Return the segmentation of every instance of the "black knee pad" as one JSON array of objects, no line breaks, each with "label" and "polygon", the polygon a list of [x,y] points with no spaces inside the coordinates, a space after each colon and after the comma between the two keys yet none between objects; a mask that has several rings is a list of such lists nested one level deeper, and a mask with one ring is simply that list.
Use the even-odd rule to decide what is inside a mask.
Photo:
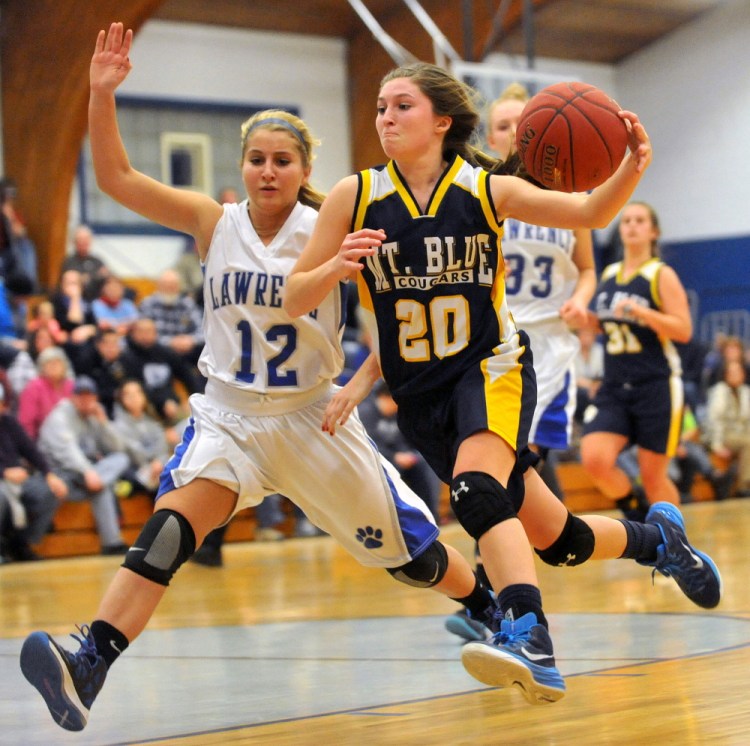
[{"label": "black knee pad", "polygon": [[453,478],[450,487],[450,500],[453,511],[458,521],[471,537],[477,540],[495,525],[516,516],[523,499],[523,478],[521,473],[515,474],[515,468],[507,489],[489,474],[482,472],[464,472]]},{"label": "black knee pad", "polygon": [[136,541],[127,553],[122,566],[158,584],[168,586],[175,572],[195,551],[195,534],[188,520],[179,513],[169,509],[156,511],[146,523]]},{"label": "black knee pad", "polygon": [[568,517],[564,528],[557,540],[549,547],[543,550],[535,550],[538,556],[546,563],[553,566],[574,566],[582,564],[591,557],[595,546],[595,537],[591,528],[581,519],[568,513]]},{"label": "black knee pad", "polygon": [[448,564],[448,558],[446,549],[437,539],[421,554],[405,565],[395,568],[386,568],[388,572],[397,580],[411,586],[422,588],[429,588],[440,582],[446,573]]}]

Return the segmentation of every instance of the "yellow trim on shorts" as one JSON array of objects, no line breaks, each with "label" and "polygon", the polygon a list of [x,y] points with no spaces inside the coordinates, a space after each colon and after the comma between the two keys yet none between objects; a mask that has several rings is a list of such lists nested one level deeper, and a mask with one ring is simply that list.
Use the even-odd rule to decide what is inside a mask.
[{"label": "yellow trim on shorts", "polygon": [[526,349],[518,344],[517,334],[497,349],[499,353],[480,362],[484,378],[484,390],[487,415],[488,430],[498,435],[510,445],[513,450],[517,450],[517,441],[521,415],[523,387],[522,376],[522,365],[518,360]]},{"label": "yellow trim on shorts", "polygon": [[672,457],[675,455],[679,443],[682,430],[682,423],[684,404],[684,391],[681,377],[672,375],[669,379],[671,406],[670,426],[666,451],[667,456]]}]

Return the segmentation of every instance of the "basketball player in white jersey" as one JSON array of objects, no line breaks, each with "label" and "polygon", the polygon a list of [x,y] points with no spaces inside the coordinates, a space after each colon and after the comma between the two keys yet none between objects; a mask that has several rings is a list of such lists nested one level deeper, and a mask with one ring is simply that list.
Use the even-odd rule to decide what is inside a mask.
[{"label": "basketball player in white jersey", "polygon": [[240,203],[220,205],[207,195],[166,186],[132,168],[118,131],[114,92],[132,69],[128,56],[133,33],[116,24],[99,34],[90,70],[89,128],[93,162],[99,186],[121,204],[151,220],[194,236],[204,268],[205,346],[198,365],[208,380],[205,393],[190,397],[192,416],[182,441],[162,474],[155,509],[106,592],[91,626],[81,626],[80,649],[73,654],[60,646],[45,632],[33,632],[22,645],[21,670],[42,695],[55,722],[67,730],[82,730],[111,665],[146,625],[177,569],[192,555],[209,531],[229,521],[233,514],[275,492],[283,493],[364,565],[383,567],[399,581],[420,588],[431,587],[464,603],[478,615],[494,613],[495,604],[464,558],[454,549],[437,541],[439,531],[425,505],[400,479],[395,468],[382,459],[356,416],[332,439],[320,426],[344,360],[340,341],[344,323],[341,285],[309,313],[293,320],[282,308],[282,294],[287,276],[312,232],[323,197],[309,185],[313,140],[303,121],[285,111],[260,111],[242,126],[242,173],[248,198]]}]

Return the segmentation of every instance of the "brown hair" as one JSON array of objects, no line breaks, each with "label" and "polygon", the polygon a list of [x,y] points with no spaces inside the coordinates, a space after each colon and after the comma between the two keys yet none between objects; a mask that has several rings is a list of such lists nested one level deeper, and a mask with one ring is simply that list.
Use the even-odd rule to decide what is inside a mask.
[{"label": "brown hair", "polygon": [[658,215],[653,206],[644,201],[634,200],[627,203],[626,207],[632,205],[643,206],[647,211],[657,235],[651,243],[651,255],[658,258],[659,254],[658,240],[661,233],[660,221]]},{"label": "brown hair", "polygon": [[473,165],[477,165],[491,170],[497,165],[498,160],[487,154],[471,143],[476,137],[476,130],[481,119],[477,102],[478,96],[474,90],[439,66],[423,62],[415,62],[397,67],[385,75],[381,81],[380,88],[389,81],[401,78],[410,79],[431,102],[436,115],[451,117],[451,124],[445,136],[443,147],[444,156],[450,152],[456,153]]},{"label": "brown hair", "polygon": [[[276,109],[270,109],[257,112],[245,121],[241,127],[241,157],[244,158],[249,136],[253,131],[261,127],[274,131],[286,132],[293,137],[305,169],[311,168],[314,157],[313,148],[320,143],[313,137],[304,121],[287,111]],[[319,209],[326,195],[313,188],[309,182],[301,186],[298,196],[298,201],[317,210]]]}]

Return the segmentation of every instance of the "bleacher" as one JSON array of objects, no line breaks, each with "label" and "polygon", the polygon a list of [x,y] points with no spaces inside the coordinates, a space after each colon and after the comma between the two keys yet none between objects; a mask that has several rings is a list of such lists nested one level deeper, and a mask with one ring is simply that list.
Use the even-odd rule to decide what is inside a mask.
[{"label": "bleacher", "polygon": [[[100,550],[99,541],[89,504],[85,502],[66,503],[59,508],[54,520],[54,528],[36,548],[41,557],[56,558],[98,554]],[[613,509],[612,504],[600,493],[580,464],[575,462],[565,462],[558,465],[558,478],[563,489],[567,506],[573,513],[587,513]],[[122,531],[125,541],[129,544],[133,542],[153,510],[153,500],[142,493],[120,500],[122,516]],[[253,509],[248,509],[239,513],[231,522],[225,538],[226,542],[253,541],[257,525]],[[713,495],[710,485],[698,476],[693,488],[692,497],[694,501],[713,500]],[[290,512],[285,520],[278,528],[291,538],[293,534],[294,519]],[[451,515],[446,486],[441,503],[441,515],[447,519]]]}]

